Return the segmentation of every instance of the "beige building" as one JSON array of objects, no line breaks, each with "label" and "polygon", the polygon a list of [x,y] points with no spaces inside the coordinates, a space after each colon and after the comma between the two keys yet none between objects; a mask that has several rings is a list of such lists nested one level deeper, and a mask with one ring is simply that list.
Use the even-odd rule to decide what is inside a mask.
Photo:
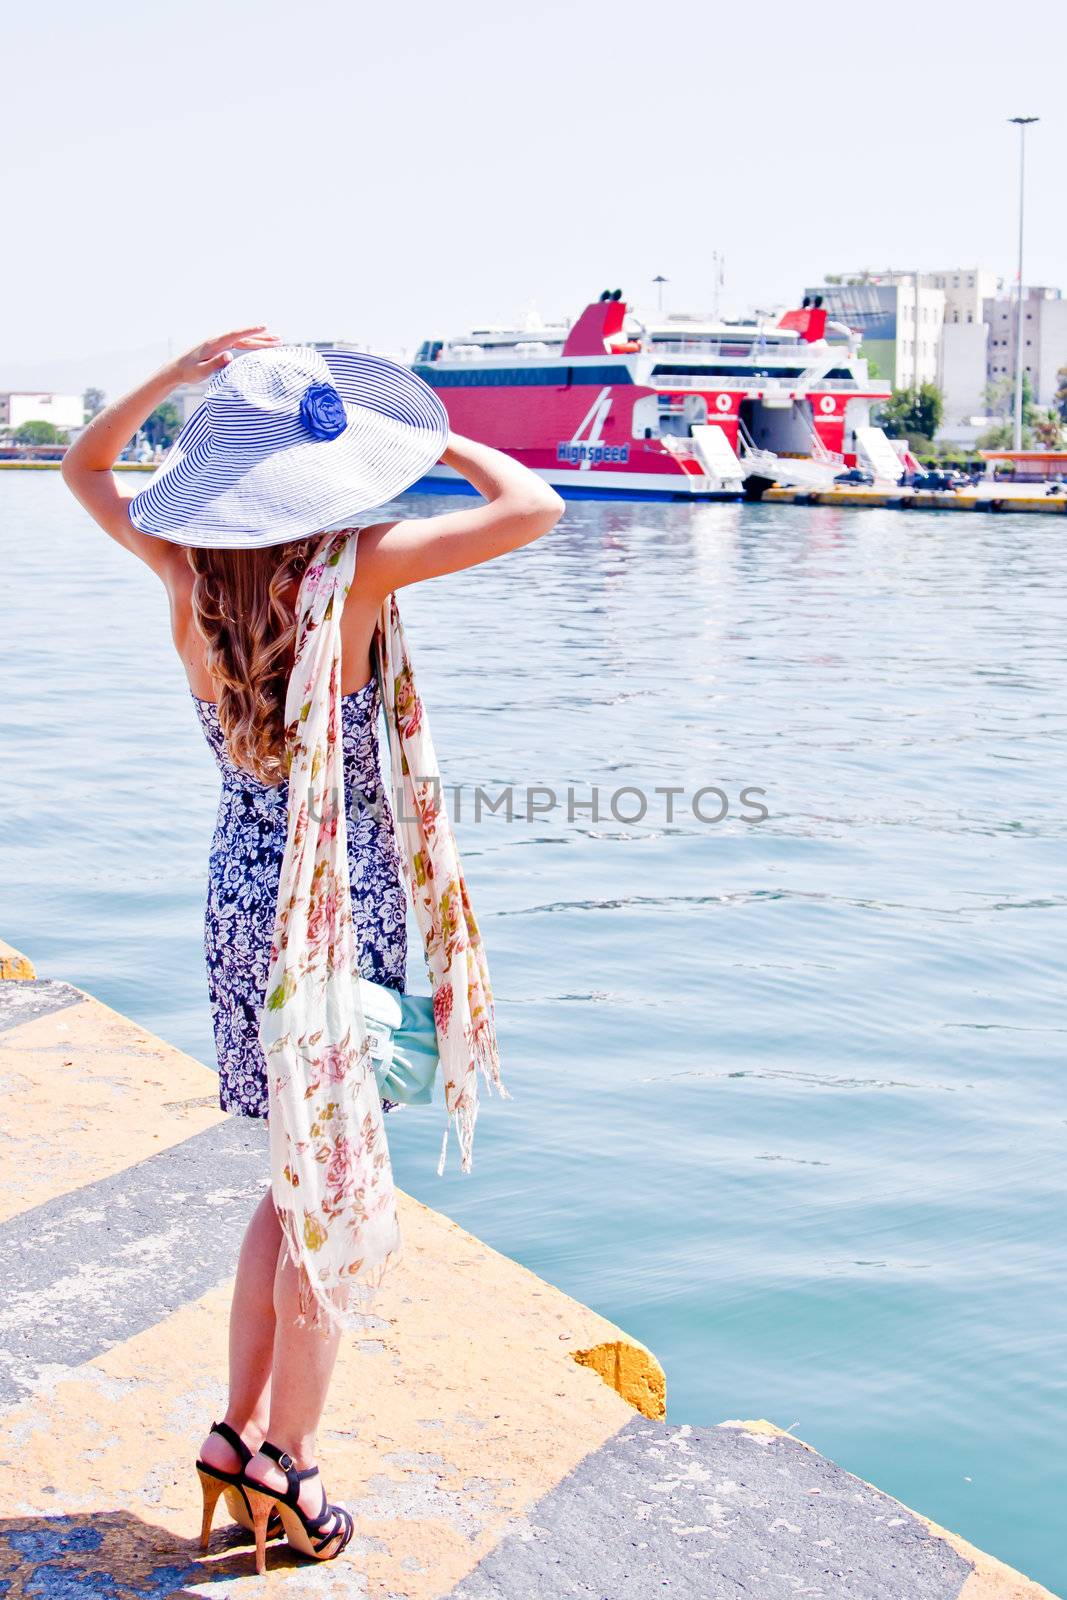
[{"label": "beige building", "polygon": [[985,398],[990,331],[984,317],[985,305],[1001,288],[1001,280],[988,269],[969,267],[933,271],[923,276],[946,297],[939,350],[937,383],[943,395],[943,419],[939,437],[973,443],[987,407]]},{"label": "beige building", "polygon": [[989,325],[980,319],[968,322],[947,322],[943,325],[940,345],[938,383],[943,399],[943,417],[938,437],[972,443],[980,429],[987,409],[986,398]]},{"label": "beige building", "polygon": [[942,291],[945,297],[943,321],[945,325],[964,326],[982,323],[985,301],[997,295],[1003,285],[996,274],[986,269],[972,267],[922,273],[922,281]]},{"label": "beige building", "polygon": [[[1023,301],[1023,366],[1030,379],[1034,401],[1043,408],[1052,405],[1058,388],[1058,372],[1067,365],[1067,302],[1058,288],[1032,286],[1026,289]],[[986,302],[986,320],[989,325],[989,344],[987,366],[988,381],[995,385],[1014,377],[1015,363],[1017,306],[1014,295],[1006,294]]]}]

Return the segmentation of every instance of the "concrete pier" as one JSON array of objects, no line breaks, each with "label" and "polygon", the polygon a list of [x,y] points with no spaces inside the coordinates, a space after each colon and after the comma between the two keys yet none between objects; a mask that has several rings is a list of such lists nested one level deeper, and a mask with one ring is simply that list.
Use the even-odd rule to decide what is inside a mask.
[{"label": "concrete pier", "polygon": [[192,1460],[210,1420],[223,1409],[227,1312],[234,1257],[245,1219],[267,1183],[263,1129],[219,1113],[212,1072],[66,982],[37,976],[25,956],[0,943],[0,1275],[0,1595],[6,1600],[132,1600],[137,1597],[287,1594],[399,1600],[643,1600],[647,1596],[847,1597],[854,1600],[1034,1600],[1049,1593],[763,1422],[735,1421],[708,1428],[666,1423],[664,1373],[642,1343],[406,1194],[400,1194],[405,1251],[362,1335],[345,1341],[320,1443],[326,1482],[355,1515],[356,1539],[337,1563],[309,1564],[272,1545],[267,1579],[256,1578],[247,1534],[220,1520],[206,1558],[196,1548],[200,1504]]},{"label": "concrete pier", "polygon": [[1046,514],[1061,515],[1067,512],[1067,494],[1047,494],[1041,483],[1030,486],[988,483],[964,490],[937,491],[837,485],[821,490],[780,487],[768,488],[760,497],[760,503],[851,508],[967,512]]}]

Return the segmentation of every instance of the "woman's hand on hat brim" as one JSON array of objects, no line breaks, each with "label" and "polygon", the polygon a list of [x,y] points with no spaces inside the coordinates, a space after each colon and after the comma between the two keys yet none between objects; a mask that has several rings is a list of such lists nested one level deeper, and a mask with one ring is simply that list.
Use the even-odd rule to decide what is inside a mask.
[{"label": "woman's hand on hat brim", "polygon": [[233,331],[205,341],[176,359],[173,364],[177,383],[195,384],[203,381],[227,365],[238,352],[277,346],[282,342],[277,335],[269,333],[263,324]]},{"label": "woman's hand on hat brim", "polygon": [[199,383],[227,365],[234,353],[278,345],[281,341],[262,326],[242,328],[208,340],[165,365],[124,396],[110,403],[87,425],[66,452],[61,465],[63,480],[78,500],[107,533],[146,562],[169,583],[169,573],[188,569],[184,547],[140,531],[129,521],[128,502],[135,490],[128,485],[120,486],[112,470],[124,447],[153,411],[182,383]]}]

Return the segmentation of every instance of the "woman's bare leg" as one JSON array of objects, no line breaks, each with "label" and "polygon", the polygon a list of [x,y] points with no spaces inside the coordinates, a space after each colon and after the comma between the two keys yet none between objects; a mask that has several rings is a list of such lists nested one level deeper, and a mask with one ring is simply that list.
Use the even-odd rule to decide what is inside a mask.
[{"label": "woman's bare leg", "polygon": [[[266,1433],[269,1412],[271,1376],[275,1338],[275,1287],[282,1233],[269,1189],[252,1215],[241,1246],[231,1308],[229,1330],[229,1397],[224,1419],[255,1451]],[[200,1457],[211,1466],[234,1472],[241,1466],[233,1449],[217,1435],[207,1436]]]},{"label": "woman's bare leg", "polygon": [[[316,1465],[316,1435],[338,1351],[340,1333],[297,1325],[300,1313],[298,1272],[284,1243],[278,1253],[274,1289],[275,1331],[269,1415],[265,1433],[270,1442],[290,1455],[299,1471]],[[285,1489],[285,1474],[271,1459],[258,1454],[249,1464],[248,1473],[267,1486]],[[301,1485],[300,1505],[311,1516],[319,1511],[323,1494],[318,1478]]]}]

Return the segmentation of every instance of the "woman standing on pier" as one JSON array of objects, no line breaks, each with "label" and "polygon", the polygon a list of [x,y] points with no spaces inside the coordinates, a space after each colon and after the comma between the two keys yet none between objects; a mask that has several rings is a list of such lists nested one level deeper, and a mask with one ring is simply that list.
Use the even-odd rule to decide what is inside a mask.
[{"label": "woman standing on pier", "polygon": [[[497,451],[450,434],[437,398],[406,369],[352,352],[285,346],[259,326],[207,340],[97,415],[66,454],[62,477],[103,530],[155,571],[167,591],[172,635],[200,722],[222,774],[222,796],[211,856],[205,941],[223,1109],[271,1121],[272,1144],[289,1112],[261,1045],[268,974],[284,973],[269,1003],[287,1019],[292,995],[286,945],[299,933],[311,964],[317,958],[320,914],[351,939],[361,977],[402,991],[406,957],[404,878],[410,871],[377,764],[375,659],[388,667],[393,704],[386,707],[402,758],[431,756],[392,595],[401,586],[465,569],[537,539],[558,522],[563,501],[534,474]],[[326,1500],[316,1465],[316,1435],[337,1353],[341,1315],[309,1315],[309,1271],[331,1256],[342,1286],[330,1295],[315,1281],[316,1313],[345,1307],[344,1276],[397,1257],[391,1181],[373,1072],[353,1081],[365,1055],[334,1048],[327,1061],[334,1099],[374,1093],[374,1107],[359,1099],[358,1139],[338,1138],[325,1174],[333,1201],[295,1231],[276,1162],[273,1185],[255,1210],[241,1247],[230,1319],[228,1409],[203,1442],[197,1465],[204,1491],[204,1542],[220,1494],[239,1522],[256,1526],[260,1565],[266,1519],[304,1553],[326,1560],[338,1555],[352,1536],[351,1516]],[[469,1041],[491,1022],[491,998],[477,934],[454,853],[447,857],[463,936],[449,939],[465,977],[439,971],[433,995],[443,1064],[456,993]],[[210,387],[164,463],[141,492],[128,496],[111,470],[128,441],[175,388],[207,379]],[[373,522],[354,533],[347,524],[407,489],[439,458],[469,482],[485,502],[435,516]],[[290,817],[289,793],[298,772],[317,773],[322,750],[343,772],[347,832],[308,807]],[[339,832],[346,835],[336,891],[318,901],[296,892],[300,860],[315,842],[318,884]],[[466,1165],[477,1097],[467,1082],[457,1097]],[[335,1222],[357,1215],[366,1228],[359,1262]],[[440,825],[423,840],[428,854],[451,847],[451,833]],[[321,728],[322,745],[302,744],[305,723]],[[300,713],[287,724],[286,698],[300,689]],[[372,802],[351,817],[351,795]],[[287,1083],[301,1068],[287,1060]]]}]

